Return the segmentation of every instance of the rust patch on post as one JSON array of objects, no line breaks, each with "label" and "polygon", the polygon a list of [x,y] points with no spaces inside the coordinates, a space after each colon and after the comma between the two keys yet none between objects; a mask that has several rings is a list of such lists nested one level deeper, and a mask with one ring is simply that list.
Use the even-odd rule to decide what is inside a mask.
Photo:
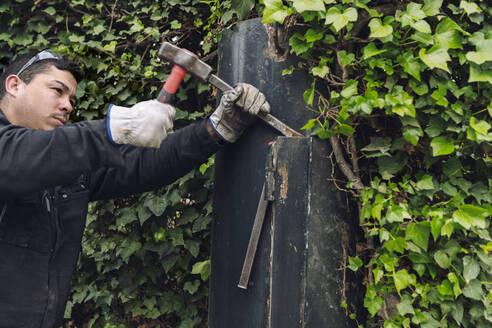
[{"label": "rust patch on post", "polygon": [[285,165],[277,170],[282,179],[280,186],[280,198],[285,199],[287,198],[288,188],[288,173],[287,168]]},{"label": "rust patch on post", "polygon": [[288,41],[289,39],[281,25],[276,23],[274,24],[263,24],[266,30],[268,37],[268,47],[264,53],[265,57],[270,58],[278,62],[282,62],[286,60],[288,56],[288,49],[289,51]]}]

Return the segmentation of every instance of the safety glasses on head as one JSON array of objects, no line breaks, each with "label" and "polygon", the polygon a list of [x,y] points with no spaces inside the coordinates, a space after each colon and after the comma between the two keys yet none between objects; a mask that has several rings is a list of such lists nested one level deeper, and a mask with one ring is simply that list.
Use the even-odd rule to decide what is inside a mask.
[{"label": "safety glasses on head", "polygon": [[28,68],[37,62],[48,59],[54,59],[58,60],[63,58],[62,57],[56,53],[52,51],[48,50],[43,50],[34,56],[20,69],[16,75],[18,76]]}]

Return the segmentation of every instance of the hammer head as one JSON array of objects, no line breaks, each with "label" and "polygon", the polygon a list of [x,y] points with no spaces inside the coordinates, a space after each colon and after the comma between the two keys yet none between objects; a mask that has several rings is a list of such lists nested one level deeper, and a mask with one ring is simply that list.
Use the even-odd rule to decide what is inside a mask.
[{"label": "hammer head", "polygon": [[168,42],[164,42],[161,46],[157,55],[161,58],[174,64],[182,67],[191,74],[197,77],[203,81],[207,82],[212,70],[211,66],[202,61],[194,54],[188,51],[189,50],[182,49]]}]

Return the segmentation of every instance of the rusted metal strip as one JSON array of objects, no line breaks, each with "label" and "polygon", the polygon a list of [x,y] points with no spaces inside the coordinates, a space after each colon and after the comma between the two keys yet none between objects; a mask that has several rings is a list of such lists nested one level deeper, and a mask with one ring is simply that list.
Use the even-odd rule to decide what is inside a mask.
[{"label": "rusted metal strip", "polygon": [[266,213],[269,203],[269,201],[265,199],[265,184],[263,186],[255,217],[251,234],[240,278],[238,285],[238,287],[243,289],[247,289],[251,272],[261,233],[262,228]]}]

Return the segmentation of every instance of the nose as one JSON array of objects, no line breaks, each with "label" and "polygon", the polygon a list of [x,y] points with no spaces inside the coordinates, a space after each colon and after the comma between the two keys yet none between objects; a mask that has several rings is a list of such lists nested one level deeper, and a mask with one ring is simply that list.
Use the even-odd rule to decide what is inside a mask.
[{"label": "nose", "polygon": [[73,109],[72,102],[71,104],[70,98],[68,95],[67,97],[63,97],[63,102],[62,100],[61,108],[62,110],[67,112],[67,114],[70,114]]}]

